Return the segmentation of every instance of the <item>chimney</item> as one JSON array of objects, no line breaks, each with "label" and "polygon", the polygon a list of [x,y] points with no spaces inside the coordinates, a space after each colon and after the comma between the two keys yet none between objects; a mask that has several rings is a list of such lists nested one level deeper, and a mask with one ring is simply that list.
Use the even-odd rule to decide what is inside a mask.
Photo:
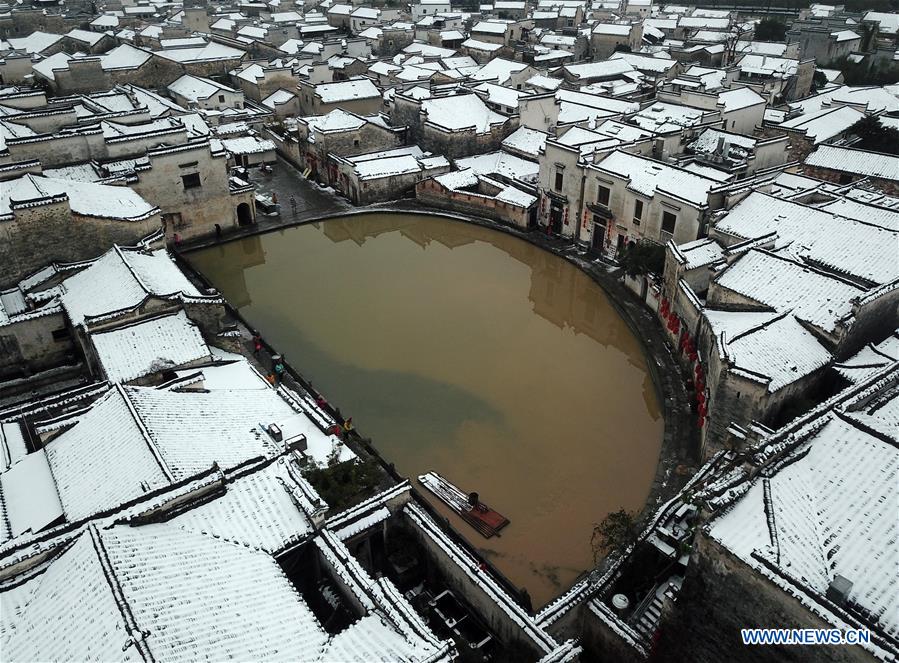
[{"label": "chimney", "polygon": [[826,598],[835,604],[841,607],[845,607],[853,586],[853,582],[841,575],[836,575],[826,591]]}]

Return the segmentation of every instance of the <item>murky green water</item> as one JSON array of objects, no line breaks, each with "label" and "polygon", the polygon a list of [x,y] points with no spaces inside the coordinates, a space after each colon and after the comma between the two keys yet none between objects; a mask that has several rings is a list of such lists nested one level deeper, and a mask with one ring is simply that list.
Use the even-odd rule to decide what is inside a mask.
[{"label": "murky green water", "polygon": [[423,216],[374,214],[339,219],[249,238],[193,254],[190,259],[276,348],[347,416],[404,475],[415,477],[429,470],[436,470],[467,491],[477,490],[485,502],[512,520],[500,537],[486,540],[455,516],[454,525],[489,556],[513,582],[528,589],[536,608],[557,595],[591,564],[591,526],[612,509],[641,509],[649,491],[659,454],[663,424],[655,393],[638,343],[597,285],[570,264],[517,238],[460,222]]}]

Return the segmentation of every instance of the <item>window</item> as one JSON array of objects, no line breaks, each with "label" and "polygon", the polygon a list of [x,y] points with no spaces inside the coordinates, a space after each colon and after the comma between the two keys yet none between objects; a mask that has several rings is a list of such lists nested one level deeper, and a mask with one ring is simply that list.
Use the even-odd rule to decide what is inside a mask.
[{"label": "window", "polygon": [[561,191],[563,184],[563,173],[558,169],[555,174],[555,182],[554,187],[556,191]]},{"label": "window", "polygon": [[353,145],[354,147],[358,147],[360,143],[359,139],[354,139],[353,141]]},{"label": "window", "polygon": [[68,330],[65,328],[61,328],[51,332],[53,340],[57,342],[67,340],[70,338]]},{"label": "window", "polygon": [[225,102],[225,96],[223,95],[219,95],[219,99],[218,97],[219,102]]},{"label": "window", "polygon": [[608,206],[610,199],[610,194],[611,192],[609,188],[601,185],[599,185],[597,195],[597,202],[602,205]]},{"label": "window", "polygon": [[642,218],[643,210],[643,201],[639,200],[635,200],[633,220],[635,225],[639,225]]},{"label": "window", "polygon": [[676,221],[676,215],[670,212],[664,211],[662,215],[662,232],[669,235],[673,235],[675,227]]},{"label": "window", "polygon": [[199,173],[190,173],[192,174],[183,175],[181,177],[184,189],[186,190],[188,189],[201,187],[201,182]]}]

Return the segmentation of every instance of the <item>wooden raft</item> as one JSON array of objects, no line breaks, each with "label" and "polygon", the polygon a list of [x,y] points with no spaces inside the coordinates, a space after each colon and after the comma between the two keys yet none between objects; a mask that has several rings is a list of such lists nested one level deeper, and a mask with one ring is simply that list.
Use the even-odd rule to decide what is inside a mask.
[{"label": "wooden raft", "polygon": [[509,524],[509,520],[480,501],[475,505],[470,504],[469,495],[434,471],[418,477],[418,482],[432,493],[486,538],[498,536],[500,530]]}]

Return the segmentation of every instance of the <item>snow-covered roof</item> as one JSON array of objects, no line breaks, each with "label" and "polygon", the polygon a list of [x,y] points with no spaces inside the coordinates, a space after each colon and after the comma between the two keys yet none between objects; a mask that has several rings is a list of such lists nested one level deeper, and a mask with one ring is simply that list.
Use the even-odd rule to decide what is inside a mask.
[{"label": "snow-covered roof", "polygon": [[743,72],[747,73],[781,78],[796,74],[798,69],[799,61],[785,58],[767,56],[762,54],[748,53],[741,58],[737,63],[737,67]]},{"label": "snow-covered roof", "polygon": [[506,123],[507,118],[489,109],[481,98],[475,94],[463,94],[457,95],[421,100],[422,109],[427,115],[427,121],[451,131],[460,131],[474,127],[476,133],[488,133],[493,125]]},{"label": "snow-covered roof", "polygon": [[48,33],[40,31],[34,31],[26,37],[9,37],[7,40],[11,47],[16,50],[20,50],[30,54],[40,53],[48,49],[58,42],[63,39],[64,35]]},{"label": "snow-covered roof", "polygon": [[685,258],[684,269],[690,270],[711,265],[724,260],[724,249],[719,243],[712,239],[708,238],[703,238],[677,246],[677,252]]},{"label": "snow-covered roof", "polygon": [[849,148],[827,145],[822,145],[807,157],[804,163],[808,166],[826,168],[859,175],[880,178],[899,182],[899,156]]},{"label": "snow-covered roof", "polygon": [[[846,391],[850,396],[833,399],[837,402],[798,420],[764,440],[762,449],[785,449],[771,458],[740,497],[707,526],[708,535],[835,628],[849,627],[824,599],[833,580],[839,575],[851,582],[848,599],[861,623],[875,626],[895,642],[899,629],[899,591],[896,506],[899,451],[888,439],[898,423],[899,403],[895,375],[884,378],[872,377],[869,382]],[[894,656],[881,650],[876,658],[890,661]],[[877,651],[878,645],[871,643],[868,651]]]},{"label": "snow-covered roof", "polygon": [[834,365],[834,369],[849,382],[855,384],[866,380],[885,367],[899,360],[899,330],[878,343],[871,343],[867,345],[851,357]]},{"label": "snow-covered roof", "polygon": [[736,45],[736,52],[741,53],[745,52],[773,56],[782,57],[786,52],[787,44],[783,42],[763,42],[751,40],[739,40]]},{"label": "snow-covered roof", "polygon": [[861,36],[851,30],[843,30],[830,33],[830,36],[834,38],[836,42],[840,42],[856,40],[860,40]]},{"label": "snow-covered roof", "polygon": [[378,89],[370,79],[365,78],[338,82],[320,84],[315,87],[315,94],[319,96],[323,103],[334,103],[359,99],[367,99],[380,96]]},{"label": "snow-covered roof", "polygon": [[121,44],[101,56],[100,59],[102,69],[107,70],[130,69],[139,67],[152,58],[152,52],[135,47],[129,44]]},{"label": "snow-covered roof", "polygon": [[202,47],[196,48],[181,48],[159,51],[155,51],[155,55],[181,63],[239,59],[247,55],[245,51],[214,42],[211,42]]},{"label": "snow-covered roof", "polygon": [[494,58],[482,67],[476,72],[471,75],[471,79],[477,81],[493,81],[500,85],[506,83],[512,74],[523,70],[528,66],[526,63],[516,62],[500,58]]},{"label": "snow-covered roof", "polygon": [[215,462],[223,469],[232,468],[254,457],[272,457],[284,450],[284,443],[276,441],[262,428],[274,423],[282,430],[284,442],[304,435],[308,445],[307,454],[316,464],[325,465],[332,450],[339,451],[341,461],[355,457],[336,437],[324,434],[298,406],[293,406],[272,389],[218,388],[211,382],[204,391],[178,391],[145,387],[114,387],[88,409],[68,419],[48,423],[49,429],[66,428],[46,445],[48,457],[67,519],[73,521],[122,504],[151,490],[207,472]]},{"label": "snow-covered roof", "polygon": [[688,147],[695,152],[708,154],[715,153],[722,142],[727,148],[725,156],[734,156],[733,146],[739,148],[740,156],[744,157],[751,153],[757,144],[757,140],[749,136],[727,132],[712,128],[705,128],[695,140],[689,143]]},{"label": "snow-covered roof", "polygon": [[659,57],[655,57],[641,54],[621,52],[616,52],[610,57],[610,61],[615,61],[620,60],[628,63],[634,69],[645,72],[650,72],[656,74],[662,74],[667,72],[677,65],[677,61],[669,58]]},{"label": "snow-covered roof", "polygon": [[473,26],[471,30],[472,33],[483,33],[499,35],[504,35],[508,28],[509,22],[505,21],[480,21]]},{"label": "snow-covered roof", "polygon": [[27,532],[36,533],[63,518],[63,510],[46,454],[42,448],[28,455],[20,429],[10,424],[3,424],[0,433],[0,443],[13,445],[13,451],[20,444],[19,453],[10,456],[9,467],[0,467],[0,516],[0,544],[8,538],[15,538]]},{"label": "snow-covered roof", "polygon": [[297,98],[293,92],[283,89],[278,89],[262,100],[261,105],[274,109],[279,105],[291,102]]},{"label": "snow-covered roof", "polygon": [[744,87],[740,87],[722,92],[718,95],[718,101],[723,104],[723,111],[729,112],[756,105],[765,103],[765,99],[760,95],[750,88]]},{"label": "snow-covered roof", "polygon": [[418,54],[424,57],[446,58],[456,55],[456,51],[452,49],[444,48],[425,43],[418,42],[414,42],[403,48],[402,52],[406,54]]},{"label": "snow-covered roof", "polygon": [[133,190],[127,187],[83,183],[29,174],[16,179],[5,181],[0,189],[0,218],[13,214],[11,205],[46,200],[61,196],[67,196],[71,210],[80,215],[128,221],[136,221],[145,219],[159,210],[147,202]]},{"label": "snow-covered roof", "polygon": [[462,42],[461,46],[467,49],[491,53],[499,50],[503,48],[504,45],[470,38]]},{"label": "snow-covered roof", "polygon": [[594,34],[600,34],[622,36],[630,35],[633,28],[632,24],[620,24],[598,23],[593,27],[592,32]]},{"label": "snow-covered roof", "polygon": [[301,40],[297,39],[288,39],[282,44],[277,48],[281,51],[289,55],[295,55],[301,50],[305,43]]},{"label": "snow-covered roof", "polygon": [[524,126],[521,126],[501,143],[503,147],[512,150],[537,158],[545,145],[546,141],[549,136],[547,133]]},{"label": "snow-covered roof", "polygon": [[99,42],[105,35],[104,33],[94,31],[78,29],[71,29],[65,36],[78,41],[88,44],[92,46]]},{"label": "snow-covered roof", "polygon": [[715,180],[647,158],[617,150],[591,167],[597,170],[628,179],[628,188],[650,198],[657,192],[688,202],[696,206],[703,206],[707,204],[710,190],[719,185]]},{"label": "snow-covered roof", "polygon": [[787,257],[753,249],[746,253],[713,280],[716,285],[741,295],[745,298],[779,312],[791,312],[797,318],[813,325],[828,333],[833,332],[841,320],[850,316],[852,311],[852,300],[864,294],[864,289],[806,266]]},{"label": "snow-covered roof", "polygon": [[506,186],[496,195],[496,199],[503,202],[525,208],[528,208],[533,205],[538,201],[537,197],[513,186]]},{"label": "snow-covered roof", "polygon": [[618,77],[635,70],[635,67],[630,64],[627,60],[620,58],[603,61],[569,65],[564,66],[565,71],[572,76],[579,79],[588,79],[611,78]]},{"label": "snow-covered roof", "polygon": [[865,15],[863,20],[867,21],[878,22],[880,27],[878,29],[881,34],[889,34],[893,35],[899,32],[899,14],[883,12],[869,11]]},{"label": "snow-covered roof", "polygon": [[321,116],[309,116],[300,119],[309,126],[309,138],[310,142],[314,142],[314,135],[313,130],[317,130],[322,132],[355,130],[361,127],[366,123],[365,119],[338,108],[333,110],[326,114]]},{"label": "snow-covered roof", "polygon": [[860,107],[870,112],[886,111],[891,112],[899,110],[899,99],[895,89],[888,86],[872,86],[860,87],[840,86],[802,100],[788,103],[791,109],[798,109],[805,114],[827,107],[849,104]]},{"label": "snow-covered roof", "polygon": [[452,190],[456,190],[467,187],[477,186],[479,180],[476,174],[470,169],[462,169],[435,176],[435,180],[445,187]]},{"label": "snow-covered roof", "polygon": [[526,96],[524,92],[510,88],[490,83],[483,83],[473,88],[473,89],[480,92],[486,93],[488,102],[517,110],[519,97]]},{"label": "snow-covered roof", "polygon": [[500,175],[510,179],[520,179],[525,181],[536,178],[539,172],[539,166],[535,161],[526,160],[503,151],[498,151],[454,160],[458,169],[469,169],[477,175]]},{"label": "snow-covered roof", "polygon": [[899,264],[896,260],[895,248],[899,242],[899,229],[874,225],[872,217],[862,220],[835,215],[835,211],[813,207],[754,191],[714,223],[715,231],[745,239],[753,239],[776,233],[777,237],[772,240],[774,250],[820,268],[842,275],[876,284],[885,284],[899,277]]},{"label": "snow-covered roof", "polygon": [[174,81],[167,86],[170,93],[176,94],[191,101],[204,100],[222,92],[235,93],[235,90],[207,78],[203,78],[191,75],[184,75]]},{"label": "snow-covered roof", "polygon": [[708,321],[718,344],[723,337],[726,348],[728,360],[732,367],[741,369],[767,381],[767,390],[772,393],[827,366],[832,356],[803,325],[788,313],[764,313],[721,311],[705,309],[702,314]]},{"label": "snow-covered roof", "polygon": [[275,145],[271,140],[259,138],[255,136],[241,136],[236,138],[222,139],[221,142],[223,148],[232,154],[258,154],[275,151]]},{"label": "snow-covered roof", "polygon": [[[225,657],[243,660],[258,658],[269,660],[317,659],[331,639],[272,556],[263,551],[170,523],[132,527],[123,525],[109,529],[94,528],[82,532],[72,546],[55,559],[45,573],[31,582],[36,586],[20,617],[11,623],[4,652],[14,660],[40,660],[63,659],[121,661],[144,661],[140,650],[151,651],[154,659]],[[128,620],[122,615],[126,605]]]},{"label": "snow-covered roof", "polygon": [[834,108],[825,108],[795,117],[780,123],[779,127],[802,131],[816,145],[838,136],[845,132],[857,122],[865,116],[865,114],[849,106],[839,106]]},{"label": "snow-covered roof", "polygon": [[701,123],[707,111],[682,105],[658,101],[648,106],[632,116],[631,121],[643,128],[651,131],[662,132],[678,131],[684,128]]},{"label": "snow-covered roof", "polygon": [[164,315],[107,330],[91,332],[90,338],[98,361],[107,380],[113,383],[126,382],[140,378],[146,375],[172,369],[189,363],[213,358],[198,328],[181,310],[176,313]]},{"label": "snow-covered roof", "polygon": [[527,85],[549,91],[554,91],[559,88],[563,80],[539,74],[533,76],[526,81]]},{"label": "snow-covered roof", "polygon": [[855,199],[851,197],[852,191],[846,192],[847,197],[842,197],[817,207],[839,216],[865,222],[869,224],[895,231],[899,231],[899,208],[882,206],[883,201],[874,198],[869,202],[865,199]]},{"label": "snow-covered roof", "polygon": [[147,252],[114,246],[101,257],[93,261],[83,270],[62,281],[60,299],[73,325],[82,324],[86,318],[103,316],[110,313],[134,308],[150,295],[164,297],[185,295],[189,297],[197,297],[202,295],[184,275],[164,249]]}]

